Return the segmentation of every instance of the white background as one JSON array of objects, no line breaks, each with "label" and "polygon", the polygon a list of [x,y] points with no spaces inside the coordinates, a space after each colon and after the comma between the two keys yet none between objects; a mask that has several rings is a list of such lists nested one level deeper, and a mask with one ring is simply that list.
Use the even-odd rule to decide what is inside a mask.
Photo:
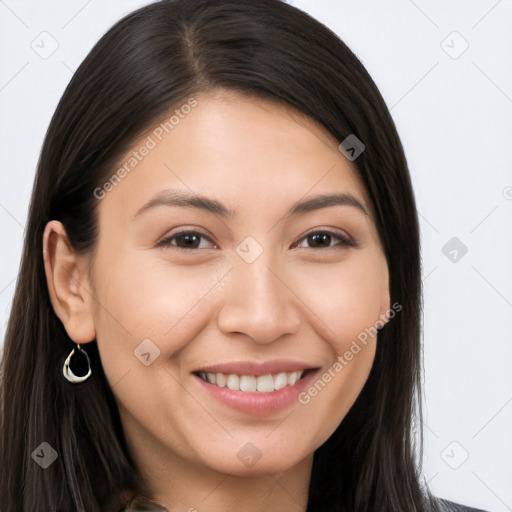
[{"label": "white background", "polygon": [[[512,347],[510,331],[512,312],[512,87],[512,0],[390,0],[294,0],[292,4],[305,10],[334,30],[362,60],[387,102],[404,145],[413,180],[421,222],[425,310],[425,475],[434,494],[493,512],[512,511]],[[130,0],[66,0],[58,1],[0,0],[0,222],[1,238],[0,295],[0,336],[3,340],[21,254],[29,197],[41,144],[55,106],[76,68],[103,33],[120,17],[149,2]],[[51,49],[53,43],[59,47],[45,60],[32,47]],[[442,249],[451,238],[457,237],[456,246]],[[461,242],[468,248],[462,256]]]}]

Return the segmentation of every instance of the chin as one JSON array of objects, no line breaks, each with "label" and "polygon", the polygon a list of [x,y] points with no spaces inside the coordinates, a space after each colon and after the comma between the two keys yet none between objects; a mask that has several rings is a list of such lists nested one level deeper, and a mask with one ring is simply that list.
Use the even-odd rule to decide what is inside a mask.
[{"label": "chin", "polygon": [[284,472],[299,464],[308,457],[308,452],[302,457],[299,456],[298,450],[280,446],[280,450],[268,446],[259,450],[252,442],[248,442],[242,445],[242,448],[234,452],[223,452],[232,454],[225,455],[220,461],[216,456],[215,460],[205,461],[203,463],[215,471],[221,473],[239,477],[253,477]]}]

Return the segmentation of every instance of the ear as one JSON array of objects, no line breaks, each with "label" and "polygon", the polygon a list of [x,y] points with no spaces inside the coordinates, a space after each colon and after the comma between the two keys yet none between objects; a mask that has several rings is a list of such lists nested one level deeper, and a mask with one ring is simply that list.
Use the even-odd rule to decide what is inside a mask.
[{"label": "ear", "polygon": [[70,244],[64,227],[60,222],[53,220],[46,225],[43,236],[43,254],[46,279],[51,302],[56,314],[63,324],[69,337],[76,343],[83,344],[94,340],[96,335],[94,326],[91,290],[88,280],[86,258],[75,253]]}]

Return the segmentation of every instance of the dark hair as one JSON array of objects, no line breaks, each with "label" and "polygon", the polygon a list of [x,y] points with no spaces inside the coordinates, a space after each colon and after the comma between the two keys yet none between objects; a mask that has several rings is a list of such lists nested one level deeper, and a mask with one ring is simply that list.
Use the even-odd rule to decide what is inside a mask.
[{"label": "dark hair", "polygon": [[[303,12],[279,0],[165,0],[140,8],[114,25],[95,46],[73,76],[55,112],[43,146],[32,195],[22,261],[4,347],[2,366],[2,401],[0,505],[1,511],[85,511],[116,510],[132,492],[144,492],[144,486],[126,445],[114,396],[103,372],[96,342],[86,345],[94,374],[85,385],[73,386],[62,378],[62,364],[73,344],[53,310],[48,293],[41,251],[44,227],[52,218],[62,221],[75,251],[93,251],[97,234],[96,197],[92,192],[104,183],[125,151],[154,123],[193,95],[214,90],[233,90],[257,98],[271,99],[293,107],[318,121],[340,142],[354,133],[367,147],[354,163],[370,199],[389,270],[391,303],[400,303],[403,311],[380,330],[375,361],[362,393],[332,436],[315,452],[307,511],[411,512],[432,510],[435,506],[421,476],[422,437],[421,432],[420,345],[421,280],[419,226],[406,158],[393,121],[378,89],[360,61],[332,31]],[[31,452],[45,441],[58,452],[58,459],[45,471],[31,459]],[[414,421],[420,428],[417,444],[411,426]]]}]

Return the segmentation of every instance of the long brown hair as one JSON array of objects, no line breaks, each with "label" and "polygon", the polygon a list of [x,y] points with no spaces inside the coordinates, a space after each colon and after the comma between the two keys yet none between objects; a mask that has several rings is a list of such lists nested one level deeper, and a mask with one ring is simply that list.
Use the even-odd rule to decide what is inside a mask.
[{"label": "long brown hair", "polygon": [[[192,95],[215,89],[236,90],[252,96],[280,101],[314,118],[341,142],[352,133],[365,143],[365,150],[354,163],[370,198],[389,269],[391,303],[400,303],[403,311],[379,331],[376,357],[369,378],[356,402],[330,439],[315,452],[307,511],[409,512],[433,510],[430,495],[421,482],[421,434],[415,446],[411,423],[421,425],[420,356],[421,269],[418,221],[406,158],[392,119],[379,91],[360,61],[332,31],[295,7],[278,0],[165,0],[140,8],[117,23],[98,42],[75,73],[54,114],[40,156],[31,202],[20,272],[5,341],[1,372],[1,437],[0,510],[7,512],[116,510],[128,495],[144,489],[126,444],[112,392],[103,372],[96,342],[87,344],[93,375],[86,384],[74,387],[62,378],[62,365],[73,344],[53,311],[48,294],[42,258],[42,236],[45,224],[54,218],[62,222],[76,251],[92,251],[97,237],[96,198],[93,193],[112,173],[116,162],[135,140],[156,121]],[[30,454],[45,441],[59,454],[57,460],[45,470],[34,462]]]}]

